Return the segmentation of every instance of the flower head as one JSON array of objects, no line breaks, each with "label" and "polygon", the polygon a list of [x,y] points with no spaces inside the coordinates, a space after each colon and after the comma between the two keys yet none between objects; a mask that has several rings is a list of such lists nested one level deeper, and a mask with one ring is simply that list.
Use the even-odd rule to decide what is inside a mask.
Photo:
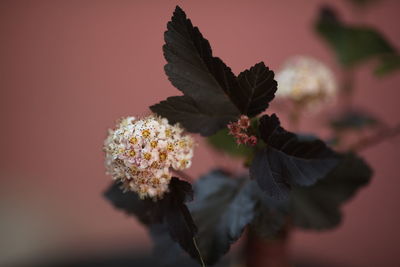
[{"label": "flower head", "polygon": [[302,103],[308,106],[313,106],[333,100],[336,94],[337,88],[333,73],[331,72],[329,68],[319,61],[308,57],[301,56],[289,59],[280,72],[277,73],[278,90],[275,96],[283,98],[283,97],[288,98],[296,102]]},{"label": "flower head", "polygon": [[114,130],[109,130],[109,134],[104,143],[104,150],[106,155],[106,159],[105,163],[107,171],[115,180],[121,181],[124,189],[136,192],[142,198],[148,197],[155,200],[162,198],[163,194],[168,191],[168,186],[171,178],[170,169],[182,170],[190,167],[193,154],[194,140],[188,135],[183,134],[183,129],[178,124],[174,125],[170,125],[166,119],[153,115],[144,118],[138,119],[134,117],[128,117],[120,119]]}]

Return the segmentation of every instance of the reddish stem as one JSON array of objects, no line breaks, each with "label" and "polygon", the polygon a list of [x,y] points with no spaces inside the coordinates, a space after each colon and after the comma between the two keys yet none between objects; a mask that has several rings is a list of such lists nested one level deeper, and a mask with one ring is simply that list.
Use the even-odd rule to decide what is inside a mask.
[{"label": "reddish stem", "polygon": [[246,262],[247,267],[291,267],[288,251],[289,240],[288,236],[289,232],[288,229],[284,229],[279,235],[276,239],[264,239],[249,231],[245,248]]}]

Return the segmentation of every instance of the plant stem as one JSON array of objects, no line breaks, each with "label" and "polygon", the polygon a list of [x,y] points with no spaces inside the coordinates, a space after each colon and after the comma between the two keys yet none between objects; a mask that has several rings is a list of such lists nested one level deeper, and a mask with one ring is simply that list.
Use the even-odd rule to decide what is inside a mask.
[{"label": "plant stem", "polygon": [[200,251],[197,244],[195,237],[193,237],[193,242],[196,249],[199,255],[200,261],[201,261],[201,265],[202,267],[206,267],[206,264],[205,264]]},{"label": "plant stem", "polygon": [[350,150],[357,151],[359,151],[380,143],[388,139],[396,136],[400,134],[400,123],[395,126],[395,127],[382,130],[370,137],[365,138],[354,144],[350,146]]}]

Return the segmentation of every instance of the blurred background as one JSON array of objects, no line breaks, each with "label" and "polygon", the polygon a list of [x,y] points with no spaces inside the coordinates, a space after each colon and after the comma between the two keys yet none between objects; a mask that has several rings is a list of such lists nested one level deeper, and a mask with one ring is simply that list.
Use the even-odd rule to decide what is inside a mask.
[{"label": "blurred background", "polygon": [[[339,12],[343,21],[368,25],[377,29],[396,48],[400,47],[400,33],[399,26],[400,2],[396,0],[379,0],[367,7],[359,7],[344,0],[174,1],[170,0],[148,1],[30,1],[0,0],[0,116],[1,120],[0,157],[0,266],[58,265],[62,262],[69,262],[66,266],[74,266],[73,262],[117,258],[123,259],[125,253],[151,255],[151,243],[145,229],[136,221],[115,210],[102,198],[102,193],[111,181],[104,171],[102,145],[108,128],[113,127],[116,119],[122,116],[147,114],[149,106],[179,92],[171,85],[163,71],[165,61],[162,53],[163,33],[175,7],[178,3],[211,43],[215,54],[223,59],[237,73],[262,60],[275,71],[289,58],[298,55],[307,55],[319,59],[330,67],[340,80],[343,72],[331,49],[316,34],[313,26],[322,4],[329,4]],[[362,154],[374,169],[375,174],[371,184],[344,207],[345,216],[341,227],[331,231],[318,233],[296,231],[291,238],[290,252],[294,262],[311,262],[316,266],[400,266],[398,243],[400,239],[399,188],[399,163],[400,137],[394,137],[364,150]],[[367,63],[352,70],[355,88],[353,103],[366,108],[390,126],[399,122],[399,73],[394,72],[379,78],[371,73],[371,64]],[[188,174],[198,176],[217,164],[216,157],[200,138],[193,165]],[[307,131],[324,132],[317,122],[311,130],[307,126],[313,115],[309,115],[299,127]]]}]

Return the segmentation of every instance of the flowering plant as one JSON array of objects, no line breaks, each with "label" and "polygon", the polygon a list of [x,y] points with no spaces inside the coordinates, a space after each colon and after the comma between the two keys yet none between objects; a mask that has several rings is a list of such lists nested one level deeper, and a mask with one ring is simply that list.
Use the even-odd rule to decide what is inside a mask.
[{"label": "flowering plant", "polygon": [[[203,266],[215,264],[241,236],[247,227],[249,234],[270,239],[289,226],[310,229],[328,229],[338,225],[340,221],[340,206],[362,186],[368,183],[372,171],[361,158],[352,153],[337,153],[321,140],[312,136],[304,136],[285,130],[276,114],[264,114],[277,91],[278,85],[274,78],[274,72],[261,62],[236,76],[220,58],[214,56],[209,43],[187,17],[183,10],[177,7],[165,33],[164,57],[167,61],[165,71],[170,81],[183,95],[170,97],[150,107],[154,115],[139,119],[128,117],[121,120],[105,141],[106,167],[116,182],[104,194],[114,206],[137,217],[149,230],[162,259],[168,261],[173,266],[186,266],[180,262],[185,255],[180,253],[182,249]],[[181,171],[189,167],[193,156],[194,141],[186,132],[203,135],[215,148],[241,157],[249,171],[237,177],[222,169],[213,170],[198,179],[192,187]]]}]

